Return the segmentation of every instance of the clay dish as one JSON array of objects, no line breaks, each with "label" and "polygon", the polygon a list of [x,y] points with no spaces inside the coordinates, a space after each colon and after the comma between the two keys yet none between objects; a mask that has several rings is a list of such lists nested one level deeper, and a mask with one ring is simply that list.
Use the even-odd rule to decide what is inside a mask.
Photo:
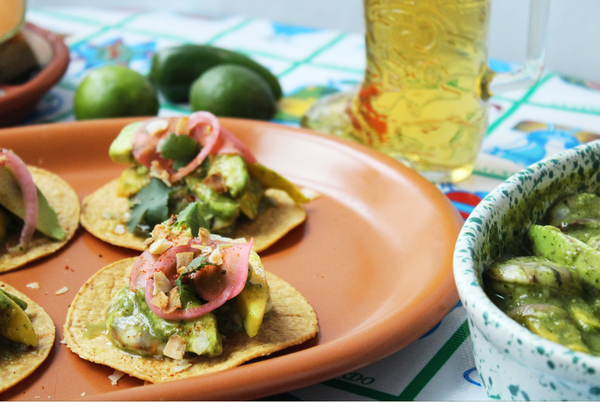
[{"label": "clay dish", "polygon": [[69,61],[69,51],[61,37],[30,23],[25,23],[22,32],[26,40],[31,47],[38,61],[42,67],[41,71],[26,83],[19,85],[0,85],[0,127],[16,125],[33,110],[44,94],[62,78],[67,68]]}]

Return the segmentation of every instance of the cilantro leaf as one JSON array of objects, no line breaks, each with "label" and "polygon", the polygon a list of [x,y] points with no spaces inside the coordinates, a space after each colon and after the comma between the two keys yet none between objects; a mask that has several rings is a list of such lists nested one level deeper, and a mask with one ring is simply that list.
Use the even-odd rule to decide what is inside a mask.
[{"label": "cilantro leaf", "polygon": [[190,275],[194,273],[199,271],[206,266],[215,265],[208,261],[208,256],[200,255],[192,260],[185,268],[180,274],[179,279],[187,275]]},{"label": "cilantro leaf", "polygon": [[152,227],[168,219],[169,215],[168,207],[169,195],[178,189],[168,186],[160,180],[153,177],[150,181],[136,196],[133,207],[130,212],[130,218],[127,224],[128,229],[132,234],[139,223],[143,222]]},{"label": "cilantro leaf", "polygon": [[185,166],[192,161],[199,151],[199,146],[192,137],[184,135],[178,135],[174,133],[170,133],[162,144],[160,149],[160,153],[163,158],[174,160],[173,168],[177,169]]},{"label": "cilantro leaf", "polygon": [[208,225],[201,213],[201,206],[197,201],[192,203],[188,204],[188,206],[177,215],[177,221],[173,225],[174,228],[181,231],[187,230],[189,228],[193,237],[197,237],[200,227],[207,229],[209,229]]},{"label": "cilantro leaf", "polygon": [[205,256],[199,256],[192,260],[187,266],[188,270],[195,272],[200,269],[207,265],[211,265],[208,261],[207,257]]}]

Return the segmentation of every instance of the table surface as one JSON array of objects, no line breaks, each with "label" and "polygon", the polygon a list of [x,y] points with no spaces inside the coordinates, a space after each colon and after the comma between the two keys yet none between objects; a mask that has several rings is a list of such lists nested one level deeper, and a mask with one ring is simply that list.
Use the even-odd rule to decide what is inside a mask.
[{"label": "table surface", "polygon": [[[73,94],[78,84],[91,69],[108,64],[126,65],[143,74],[149,73],[151,55],[158,49],[186,43],[208,44],[242,52],[265,65],[279,77],[284,93],[281,108],[274,121],[296,127],[304,112],[316,99],[329,93],[349,89],[362,81],[365,64],[364,37],[356,34],[286,25],[272,21],[240,16],[216,17],[151,10],[68,7],[29,8],[27,15],[28,21],[64,36],[71,53],[71,62],[63,80],[45,96],[23,125],[75,120],[72,111]],[[485,195],[512,174],[539,160],[569,148],[600,138],[600,84],[583,80],[577,80],[546,72],[543,78],[529,90],[506,93],[491,100],[488,135],[484,141],[473,176],[458,184],[438,185],[465,218]],[[488,400],[475,367],[464,308],[459,303],[442,321],[420,339],[386,359],[331,380],[274,397],[274,399],[331,400]],[[189,114],[188,108],[162,102],[159,115],[166,116]],[[496,60],[490,63],[497,72],[512,68],[506,63]]]}]

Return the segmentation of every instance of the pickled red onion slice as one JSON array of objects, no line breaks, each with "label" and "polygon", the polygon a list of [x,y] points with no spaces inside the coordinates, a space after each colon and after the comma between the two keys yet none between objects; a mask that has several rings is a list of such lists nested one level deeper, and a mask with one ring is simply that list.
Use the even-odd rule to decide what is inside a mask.
[{"label": "pickled red onion slice", "polygon": [[[170,164],[160,154],[157,148],[160,140],[174,130],[179,119],[180,118],[173,117],[167,118],[153,119],[146,121],[137,128],[132,138],[133,156],[140,164],[149,168],[150,168],[153,160],[158,160],[163,167],[167,168]],[[147,125],[155,120],[164,120],[168,121],[168,126],[162,135],[154,135],[148,132]]]},{"label": "pickled red onion slice", "polygon": [[229,131],[220,126],[218,119],[211,113],[203,111],[199,111],[191,114],[189,117],[189,127],[194,139],[203,146],[199,154],[186,166],[178,170],[170,179],[172,183],[177,182],[197,168],[209,154],[239,154],[249,163],[255,163],[256,159],[251,153],[247,147]]},{"label": "pickled red onion slice", "polygon": [[[163,319],[176,320],[195,318],[212,311],[221,306],[227,301],[238,295],[244,288],[247,278],[250,252],[253,246],[253,238],[249,243],[238,244],[221,250],[223,257],[223,264],[219,266],[220,275],[223,275],[223,282],[220,287],[220,292],[213,294],[214,298],[203,305],[187,309],[183,309],[177,310],[171,313],[166,313],[151,303],[153,297],[154,283],[153,279],[149,278],[146,283],[145,292],[145,298],[148,305],[152,312]],[[164,259],[164,265],[161,265],[157,268],[163,271],[169,277],[168,271],[170,274],[176,266],[176,259],[174,263],[171,256]],[[213,285],[204,283],[201,279],[194,281],[198,292],[200,288],[200,293],[209,292]],[[178,246],[183,247],[193,248],[189,246]]]},{"label": "pickled red onion slice", "polygon": [[160,256],[155,254],[153,254],[146,250],[138,257],[133,266],[130,275],[130,288],[133,292],[136,288],[144,287],[148,279],[151,278],[154,272],[154,265]]},{"label": "pickled red onion slice", "polygon": [[180,246],[172,247],[167,250],[161,255],[152,254],[147,250],[142,253],[135,262],[130,273],[130,288],[133,292],[135,289],[145,287],[148,280],[151,279],[155,272],[162,271],[170,280],[173,285],[176,274],[177,253],[188,252],[198,252],[198,250],[187,245]]},{"label": "pickled red onion slice", "polygon": [[[216,117],[211,113],[203,111],[193,113],[189,116],[188,127],[193,139],[203,147],[196,157],[186,166],[173,173],[170,179],[172,183],[177,182],[197,168],[209,154],[239,154],[249,163],[255,163],[256,159],[245,145],[230,132],[222,127]],[[170,133],[174,132],[179,118],[166,118],[169,127],[158,135],[148,132],[147,127],[154,120],[149,120],[137,128],[132,140],[134,158],[141,164],[149,168],[155,160],[172,174],[171,162],[163,158],[158,150],[159,142]]]},{"label": "pickled red onion slice", "polygon": [[13,250],[25,251],[34,234],[37,225],[38,215],[38,198],[37,189],[30,173],[25,163],[15,154],[11,151],[6,149],[0,149],[0,166],[6,166],[12,172],[16,179],[23,195],[25,211],[24,224],[20,236],[19,245]]}]

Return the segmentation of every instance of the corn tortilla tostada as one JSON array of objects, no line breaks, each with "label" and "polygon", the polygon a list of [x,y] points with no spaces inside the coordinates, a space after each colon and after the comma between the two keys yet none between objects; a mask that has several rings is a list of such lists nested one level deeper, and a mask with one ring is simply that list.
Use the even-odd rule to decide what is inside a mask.
[{"label": "corn tortilla tostada", "polygon": [[78,196],[69,184],[57,175],[39,167],[27,166],[12,151],[1,149],[0,155],[0,273],[16,269],[30,262],[53,253],[64,246],[74,235],[79,223],[80,207]]},{"label": "corn tortilla tostada", "polygon": [[200,229],[198,238],[191,238],[193,224],[181,224],[181,214],[196,210],[193,203],[176,218],[154,228],[152,245],[139,257],[118,261],[100,270],[85,283],[71,304],[64,327],[64,338],[69,349],[84,359],[109,366],[135,377],[155,383],[170,381],[197,376],[234,367],[248,361],[304,342],[318,334],[317,316],[306,299],[289,284],[264,269],[257,254],[252,249],[252,243],[241,239],[233,240],[210,234],[206,229]]},{"label": "corn tortilla tostada", "polygon": [[123,129],[111,145],[109,153],[114,162],[131,164],[120,176],[83,199],[81,220],[82,226],[95,236],[112,244],[142,251],[147,247],[144,243],[153,227],[184,208],[191,202],[199,202],[210,232],[233,238],[254,238],[256,251],[260,252],[270,246],[307,218],[303,205],[311,200],[297,186],[275,172],[260,164],[241,141],[220,125],[218,118],[207,112],[197,112],[187,117],[155,118],[130,124]]},{"label": "corn tortilla tostada", "polygon": [[6,283],[0,282],[0,323],[2,327],[0,331],[0,393],[8,389],[27,377],[39,367],[48,356],[53,345],[55,337],[55,326],[49,315],[37,304],[29,298]]}]

